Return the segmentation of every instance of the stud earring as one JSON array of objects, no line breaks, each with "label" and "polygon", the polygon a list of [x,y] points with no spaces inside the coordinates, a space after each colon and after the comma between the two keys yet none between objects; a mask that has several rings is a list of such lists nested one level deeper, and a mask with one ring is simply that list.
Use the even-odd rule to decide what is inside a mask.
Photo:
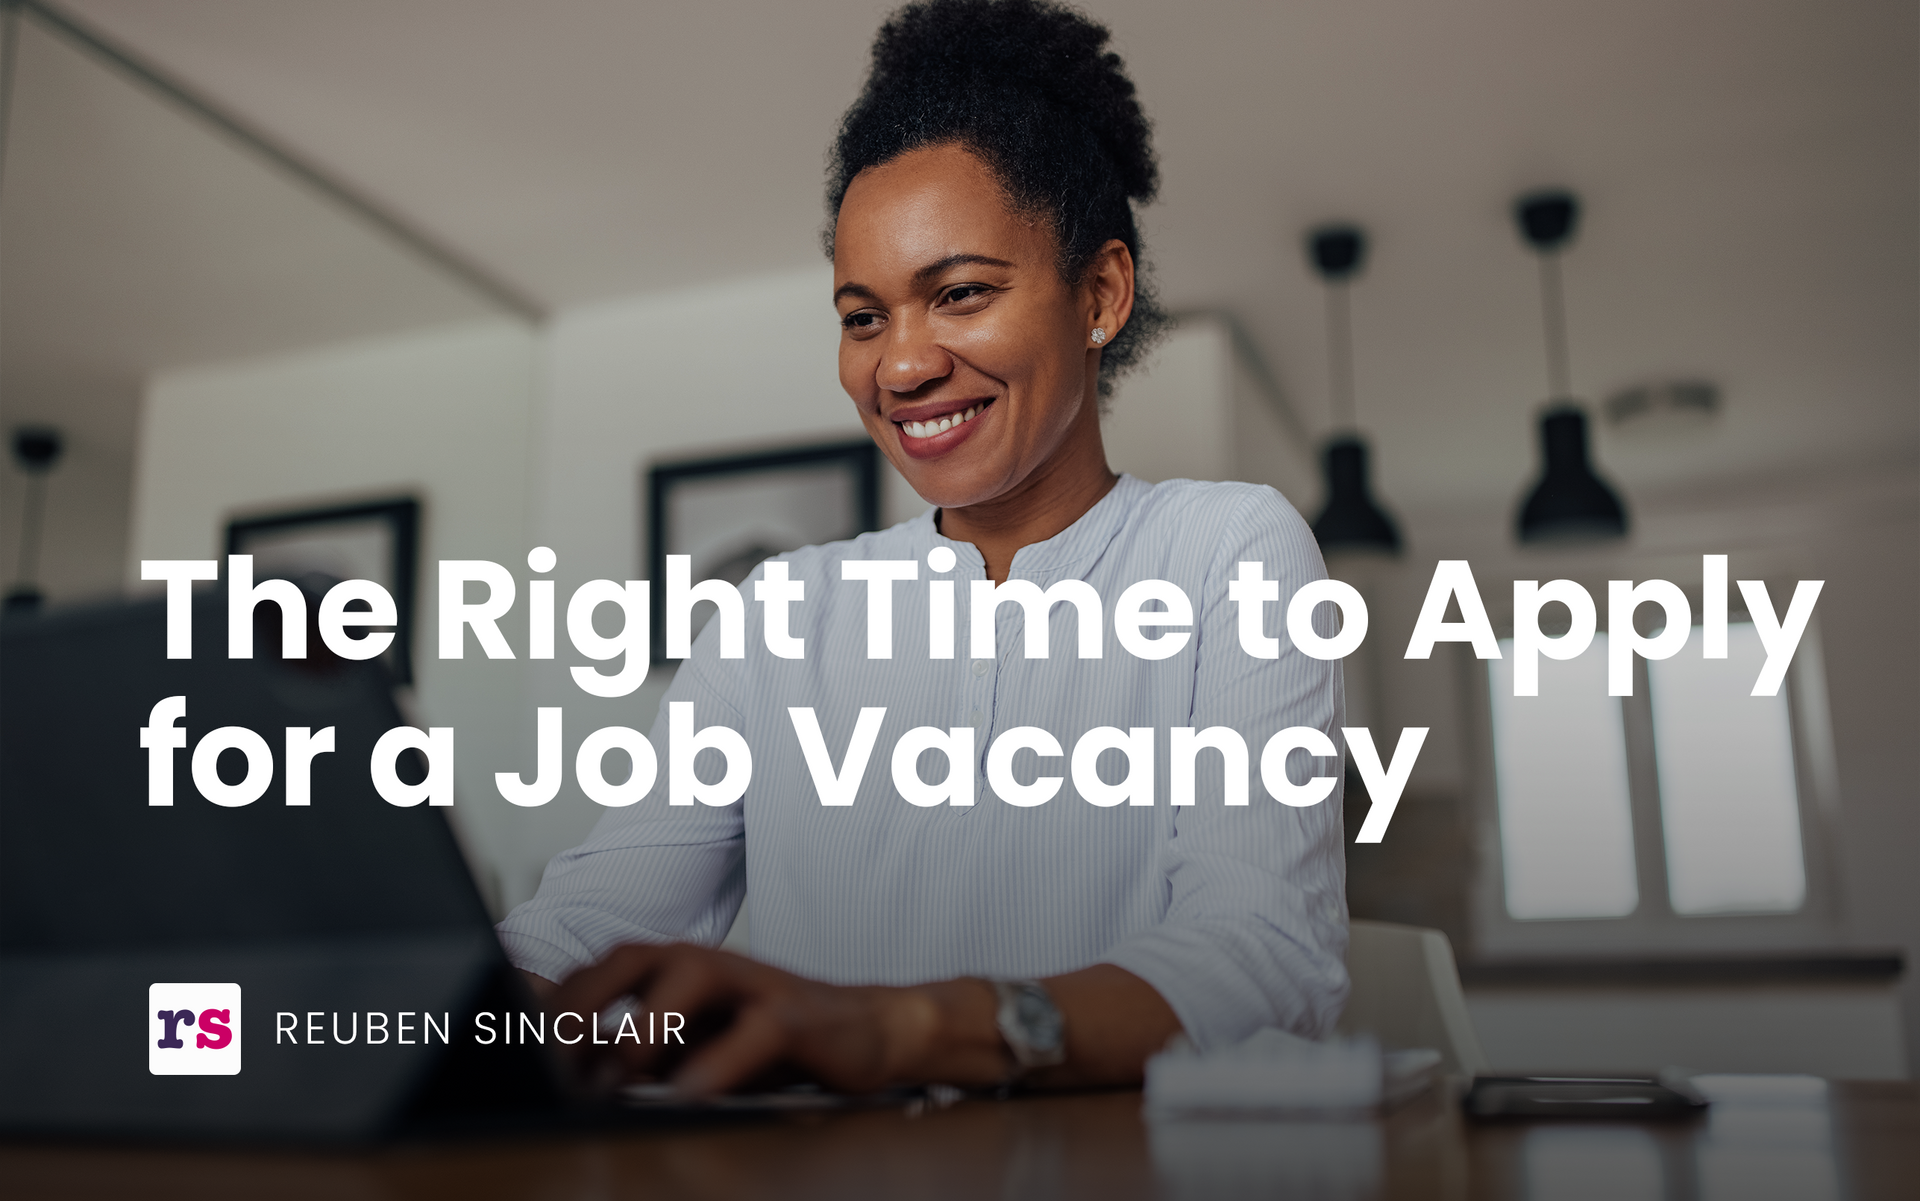
[{"label": "stud earring", "polygon": [[1106,341],[1107,337],[1106,331],[1102,328],[1095,328],[1091,333],[1091,340],[1097,346],[1102,344]]}]

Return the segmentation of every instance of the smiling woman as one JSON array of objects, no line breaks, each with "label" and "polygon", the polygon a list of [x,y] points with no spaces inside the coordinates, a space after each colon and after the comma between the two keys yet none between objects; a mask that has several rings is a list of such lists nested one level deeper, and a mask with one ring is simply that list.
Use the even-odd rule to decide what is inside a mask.
[{"label": "smiling woman", "polygon": [[915,149],[860,173],[845,192],[835,239],[836,303],[843,317],[839,377],[875,441],[919,494],[942,508],[942,532],[981,547],[992,579],[1003,583],[1014,551],[1064,529],[1112,486],[1099,427],[1098,383],[1104,341],[1124,330],[1133,309],[1135,273],[1131,252],[1118,238],[1105,244],[1076,281],[1062,275],[1053,225],[1018,211],[984,158],[962,142],[950,141]]},{"label": "smiling woman", "polygon": [[1105,30],[1067,11],[1030,4],[947,4],[910,6],[880,31],[869,86],[846,116],[830,162],[828,248],[835,262],[835,301],[842,319],[840,378],[879,446],[921,496],[943,507],[943,527],[983,547],[992,579],[1002,580],[1013,549],[1055,534],[1107,490],[1112,480],[1099,436],[1099,402],[1169,324],[1138,266],[1142,252],[1132,204],[1152,201],[1159,184],[1149,125]]},{"label": "smiling woman", "polygon": [[[1271,489],[1242,484],[1142,481],[1110,471],[1101,441],[1100,399],[1166,323],[1142,281],[1133,205],[1152,199],[1158,181],[1145,118],[1104,30],[1072,10],[1036,0],[933,0],[902,9],[879,31],[871,76],[835,144],[828,189],[841,382],[875,442],[932,508],[895,528],[780,557],[805,594],[793,617],[803,659],[746,649],[724,658],[712,622],[677,673],[661,709],[732,727],[752,746],[754,783],[736,804],[670,807],[663,788],[606,816],[587,843],[554,859],[537,895],[500,925],[507,950],[561,1011],[596,1013],[622,1004],[689,1014],[688,1048],[603,1047],[628,1073],[708,1094],[798,1074],[851,1092],[910,1083],[1060,1087],[1138,1083],[1146,1059],[1182,1031],[1203,1048],[1233,1043],[1266,1026],[1318,1037],[1331,1029],[1344,997],[1346,924],[1339,793],[1307,807],[1244,805],[1249,764],[1223,747],[1300,726],[1334,737],[1343,709],[1339,662],[1309,658],[1279,634],[1280,606],[1268,606],[1263,629],[1241,628],[1227,582],[1260,564],[1274,600],[1326,575],[1301,517]],[[1150,579],[1193,599],[1192,636],[1164,656],[954,657],[954,599],[996,583],[1113,598]],[[1169,748],[1127,751],[1146,780],[1128,805],[1109,807],[1110,779],[1031,797],[1063,746],[1190,726],[1213,750],[1192,794],[1168,804]],[[928,733],[947,749],[946,804],[910,803],[852,749],[879,709],[879,739],[900,746]],[[825,803],[789,722],[810,712],[852,792]],[[868,581],[918,580],[924,567],[935,580],[891,600],[895,650],[868,640]],[[754,960],[715,950],[750,891]],[[1054,643],[1072,644],[1073,605],[1041,606]],[[1033,753],[1009,768],[986,762],[999,733]],[[1020,644],[1010,606],[995,610],[1003,648]],[[1242,651],[1251,632],[1273,651]]]}]

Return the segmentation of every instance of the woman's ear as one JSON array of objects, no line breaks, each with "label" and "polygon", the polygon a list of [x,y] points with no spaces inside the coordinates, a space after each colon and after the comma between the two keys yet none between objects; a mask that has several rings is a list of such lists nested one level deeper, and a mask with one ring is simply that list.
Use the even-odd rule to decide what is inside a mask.
[{"label": "woman's ear", "polygon": [[1083,283],[1089,303],[1088,334],[1096,327],[1105,331],[1104,341],[1111,341],[1124,326],[1130,315],[1134,300],[1135,264],[1125,242],[1111,238],[1096,254],[1088,266]]}]

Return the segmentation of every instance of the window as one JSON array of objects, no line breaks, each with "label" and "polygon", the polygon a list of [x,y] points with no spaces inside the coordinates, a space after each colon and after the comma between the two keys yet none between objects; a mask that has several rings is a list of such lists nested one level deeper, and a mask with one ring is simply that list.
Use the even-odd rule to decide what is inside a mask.
[{"label": "window", "polygon": [[1506,917],[1520,922],[1801,913],[1809,894],[1792,711],[1786,689],[1776,698],[1748,695],[1766,657],[1753,624],[1736,622],[1729,627],[1727,660],[1703,660],[1699,627],[1673,658],[1639,664],[1633,697],[1609,697],[1606,685],[1607,638],[1602,632],[1578,659],[1541,661],[1539,697],[1513,697],[1510,639],[1502,642],[1502,659],[1487,661],[1495,790]]},{"label": "window", "polygon": [[1586,654],[1571,660],[1541,660],[1539,697],[1513,697],[1511,639],[1501,642],[1502,658],[1490,661],[1500,827],[1504,855],[1506,907],[1510,915],[1519,919],[1617,917],[1632,913],[1638,904],[1626,747],[1620,701],[1607,695],[1605,634],[1598,634]]},{"label": "window", "polygon": [[1730,625],[1727,660],[1701,659],[1698,627],[1679,655],[1647,664],[1669,896],[1674,912],[1689,915],[1742,912],[1790,912],[1802,907],[1806,886],[1787,695],[1756,697],[1748,695],[1766,657],[1754,625]]}]

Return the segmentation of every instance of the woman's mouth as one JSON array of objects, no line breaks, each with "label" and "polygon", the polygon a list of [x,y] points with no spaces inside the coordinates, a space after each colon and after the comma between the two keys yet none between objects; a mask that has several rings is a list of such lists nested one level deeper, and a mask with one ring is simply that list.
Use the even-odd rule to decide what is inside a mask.
[{"label": "woman's mouth", "polygon": [[917,458],[931,458],[945,453],[970,436],[975,423],[993,402],[989,399],[977,402],[962,410],[922,420],[899,421],[894,423],[901,433],[901,446],[908,454]]}]

